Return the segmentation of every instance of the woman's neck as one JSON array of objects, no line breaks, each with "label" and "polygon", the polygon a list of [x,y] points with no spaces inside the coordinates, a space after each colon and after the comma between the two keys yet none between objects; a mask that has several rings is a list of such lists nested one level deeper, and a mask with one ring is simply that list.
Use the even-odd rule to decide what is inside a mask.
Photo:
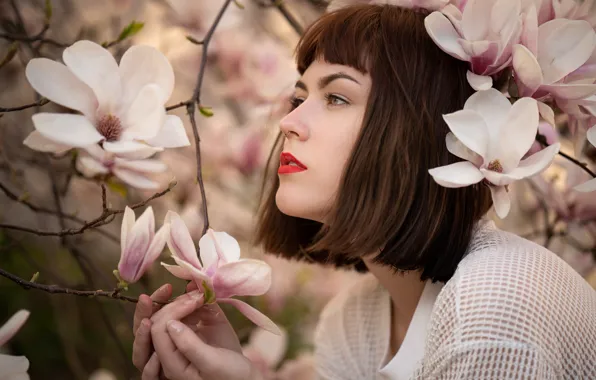
[{"label": "woman's neck", "polygon": [[411,271],[403,273],[396,273],[389,267],[373,262],[371,258],[366,257],[363,260],[371,274],[375,276],[379,282],[388,292],[391,298],[392,304],[391,349],[392,356],[395,354],[401,345],[409,326],[423,291],[425,283],[420,279],[421,271]]}]

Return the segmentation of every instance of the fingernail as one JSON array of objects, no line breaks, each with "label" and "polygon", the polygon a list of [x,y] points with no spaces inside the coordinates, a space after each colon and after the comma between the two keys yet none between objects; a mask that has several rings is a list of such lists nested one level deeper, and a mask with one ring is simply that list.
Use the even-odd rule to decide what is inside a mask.
[{"label": "fingernail", "polygon": [[204,296],[200,291],[191,291],[193,292],[188,293],[192,299],[197,300],[202,300]]},{"label": "fingernail", "polygon": [[163,292],[168,288],[169,284],[165,284],[161,286],[158,290],[158,292]]},{"label": "fingernail", "polygon": [[171,320],[167,322],[167,327],[169,332],[176,333],[181,333],[184,327],[179,321],[173,320]]}]

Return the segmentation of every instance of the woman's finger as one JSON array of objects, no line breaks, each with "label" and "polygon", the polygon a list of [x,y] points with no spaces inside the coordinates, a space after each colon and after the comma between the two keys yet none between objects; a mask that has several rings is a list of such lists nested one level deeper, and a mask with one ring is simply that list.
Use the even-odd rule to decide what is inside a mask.
[{"label": "woman's finger", "polygon": [[159,374],[161,369],[159,360],[157,354],[153,353],[151,357],[145,366],[142,370],[142,380],[159,380]]},{"label": "woman's finger", "polygon": [[250,378],[252,368],[248,359],[241,355],[228,350],[210,346],[203,341],[186,326],[182,323],[176,320],[172,320],[167,323],[168,333],[172,340],[175,346],[179,351],[199,373],[204,379],[243,379]]},{"label": "woman's finger", "polygon": [[[167,321],[173,319],[180,320],[195,311],[202,303],[202,298],[197,299],[196,295],[187,294],[180,297],[175,301],[165,306],[157,313],[152,318],[151,336],[154,348],[160,359],[161,365],[166,377],[171,378],[176,374],[184,372],[189,363],[187,359],[177,350],[168,333],[166,325]],[[189,330],[191,335],[195,333]]]},{"label": "woman's finger", "polygon": [[133,344],[132,362],[137,369],[142,372],[148,361],[149,361],[152,350],[151,335],[151,321],[148,319],[143,319],[141,322],[139,327],[136,332],[135,337]]},{"label": "woman's finger", "polygon": [[159,309],[159,305],[154,305],[152,301],[161,302],[166,302],[171,296],[172,292],[172,288],[170,284],[165,284],[157,289],[150,297],[144,294],[140,296],[136,306],[134,315],[133,324],[133,334],[135,334],[142,320],[146,318],[150,318],[154,312]]}]

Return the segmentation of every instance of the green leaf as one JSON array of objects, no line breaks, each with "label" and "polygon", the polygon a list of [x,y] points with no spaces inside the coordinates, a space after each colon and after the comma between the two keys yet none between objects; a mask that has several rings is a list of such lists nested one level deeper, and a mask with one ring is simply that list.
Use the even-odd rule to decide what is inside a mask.
[{"label": "green leaf", "polygon": [[131,23],[122,30],[117,40],[119,42],[136,34],[144,27],[144,23],[142,22],[137,22],[133,20]]},{"label": "green leaf", "polygon": [[236,6],[241,9],[245,9],[245,6],[237,0],[233,0]]},{"label": "green leaf", "polygon": [[112,180],[108,180],[107,183],[108,188],[116,193],[120,195],[124,198],[127,196],[128,192],[127,187],[125,186],[121,183],[115,182]]},{"label": "green leaf", "polygon": [[53,12],[51,0],[46,0],[45,3],[45,17],[46,23],[50,23],[49,22],[52,17],[52,14]]},{"label": "green leaf", "polygon": [[38,278],[40,273],[39,272],[35,272],[37,273],[34,273],[30,281],[30,282],[34,283],[36,282]]},{"label": "green leaf", "polygon": [[199,110],[202,115],[206,117],[212,117],[214,114],[212,108],[210,107],[199,106]]}]

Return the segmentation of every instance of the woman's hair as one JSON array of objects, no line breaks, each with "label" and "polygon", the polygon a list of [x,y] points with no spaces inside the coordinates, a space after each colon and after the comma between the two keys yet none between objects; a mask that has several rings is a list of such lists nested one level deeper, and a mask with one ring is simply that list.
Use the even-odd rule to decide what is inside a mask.
[{"label": "woman's hair", "polygon": [[326,224],[285,215],[278,209],[275,199],[280,180],[272,167],[278,165],[283,136],[278,136],[267,166],[256,235],[256,244],[262,244],[265,251],[282,256],[366,271],[361,255],[381,251],[373,259],[398,271],[422,270],[422,280],[445,281],[451,278],[467,250],[476,223],[491,207],[489,188],[481,184],[454,189],[439,186],[428,173],[428,169],[459,161],[446,148],[445,138],[449,130],[441,115],[462,109],[466,100],[473,92],[466,79],[467,65],[441,51],[427,34],[424,24],[425,13],[389,5],[355,5],[324,15],[310,26],[300,40],[296,50],[297,67],[301,75],[315,59],[322,59],[328,63],[346,65],[371,76],[372,84],[361,131],[344,171],[333,211]]}]

